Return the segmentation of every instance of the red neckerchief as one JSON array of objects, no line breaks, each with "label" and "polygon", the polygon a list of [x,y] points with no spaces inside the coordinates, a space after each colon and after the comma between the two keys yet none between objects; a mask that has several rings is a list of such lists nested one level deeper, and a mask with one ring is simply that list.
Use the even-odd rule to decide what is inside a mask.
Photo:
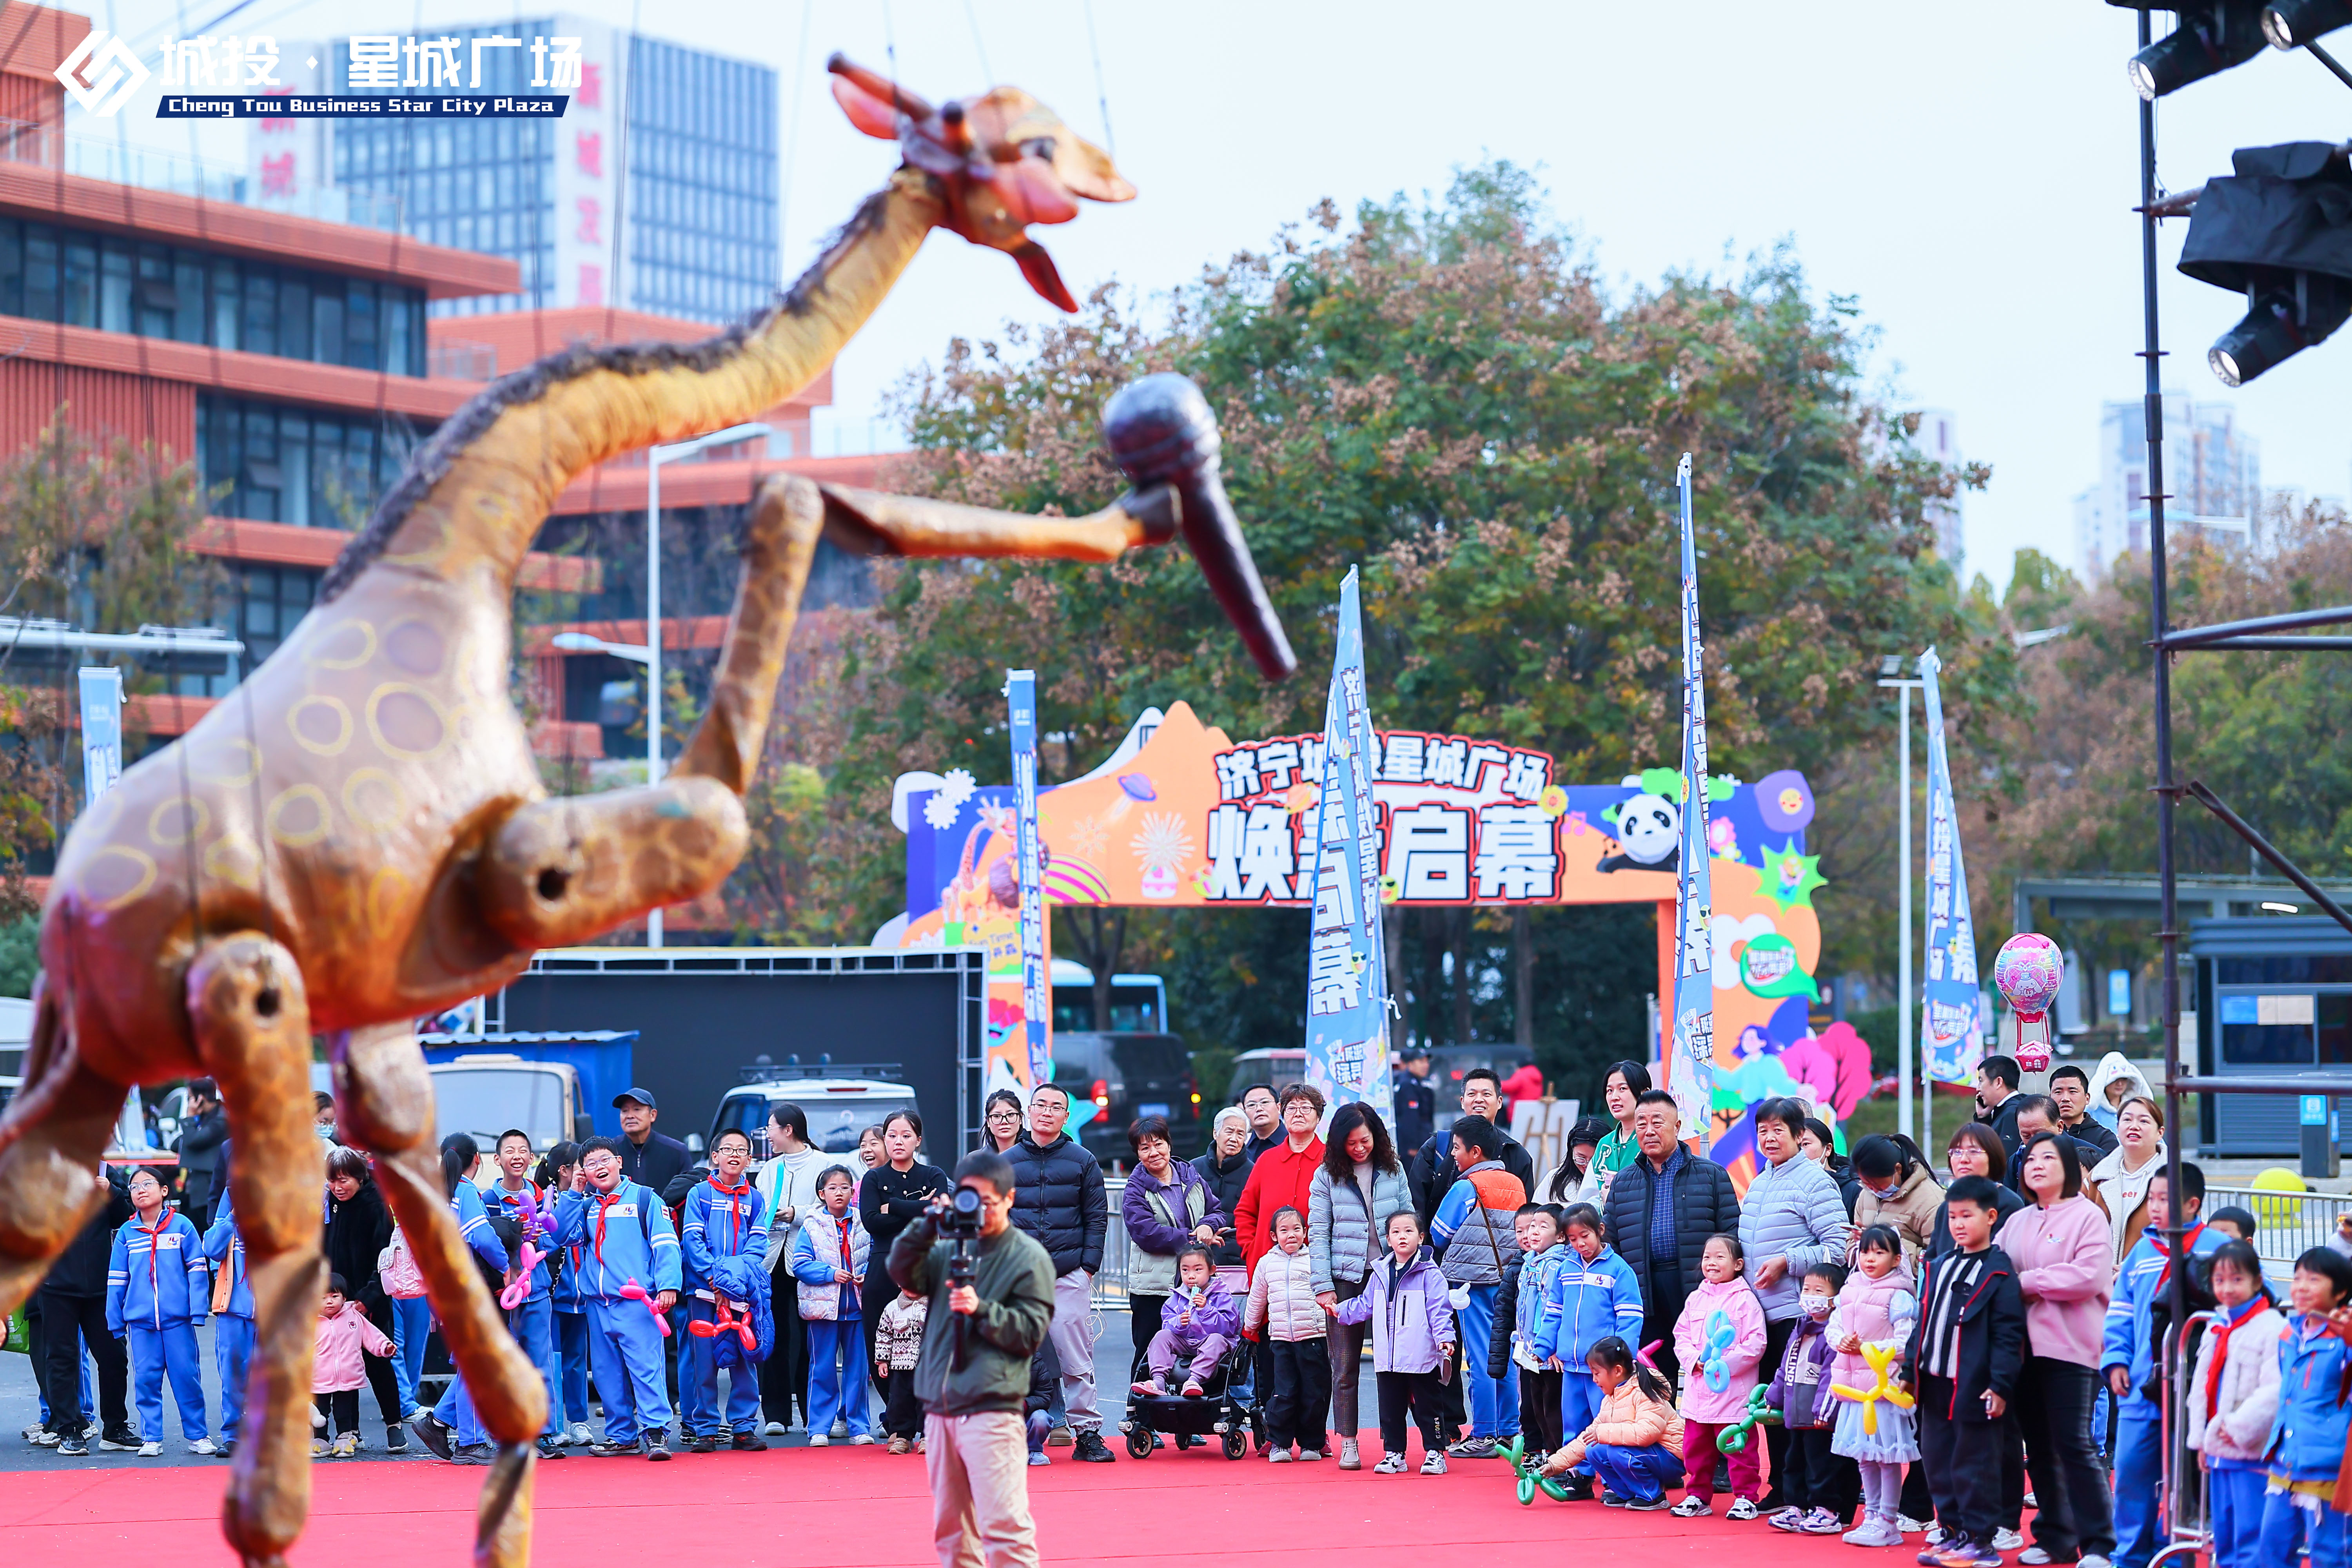
[{"label": "red neckerchief", "polygon": [[157,1223],[152,1227],[140,1221],[134,1213],[133,1224],[151,1238],[148,1252],[151,1280],[151,1302],[155,1314],[160,1320],[160,1274],[157,1258],[157,1242],[163,1233],[170,1228],[173,1212],[168,1203],[159,1207]]},{"label": "red neckerchief", "polygon": [[[740,1205],[730,1205],[730,1255],[740,1250],[743,1230],[748,1222],[748,1216]],[[708,1184],[717,1192],[732,1199],[740,1199],[749,1194],[751,1189],[749,1179],[744,1177],[739,1185],[730,1187],[723,1184],[714,1172]]]},{"label": "red neckerchief", "polygon": [[2228,1345],[2231,1333],[2253,1316],[2267,1309],[2270,1303],[2258,1291],[2235,1316],[2223,1321],[2212,1332],[2212,1363],[2207,1381],[2206,1394],[2207,1418],[2209,1422],[2217,1415],[2220,1390],[2224,1372]]},{"label": "red neckerchief", "polygon": [[[2183,1258],[2192,1257],[2195,1241],[2207,1226],[2201,1221],[2182,1235],[2179,1252]],[[2163,1247],[2161,1250],[2166,1260],[2153,1289],[2161,1291],[2168,1281],[2172,1255],[2169,1247]],[[2160,1229],[2156,1238],[2161,1241]]]},{"label": "red neckerchief", "polygon": [[601,1270],[604,1265],[602,1247],[605,1231],[606,1209],[617,1200],[629,1184],[625,1178],[609,1194],[597,1192],[598,1206],[596,1215],[593,1247]]}]

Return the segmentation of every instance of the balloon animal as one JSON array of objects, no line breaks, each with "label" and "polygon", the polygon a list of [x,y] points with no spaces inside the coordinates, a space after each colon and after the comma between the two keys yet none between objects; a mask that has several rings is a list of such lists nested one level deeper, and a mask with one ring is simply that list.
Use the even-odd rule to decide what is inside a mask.
[{"label": "balloon animal", "polygon": [[740,552],[740,583],[703,720],[665,777],[644,787],[549,800],[509,689],[516,578],[541,522],[573,478],[624,453],[751,420],[814,381],[878,307],[935,228],[1010,254],[1036,290],[1068,310],[1073,302],[1030,229],[1135,194],[1109,160],[1025,93],[1008,87],[938,107],[835,57],[834,95],[861,131],[898,142],[903,162],[790,289],[735,327],[698,345],[573,346],[495,381],[437,429],[322,581],[316,605],[276,652],[175,744],[132,767],[82,815],[63,847],[39,931],[41,970],[21,1090],[0,1121],[0,1319],[24,1300],[103,1198],[99,1160],[129,1088],[207,1074],[220,1084],[237,1150],[230,1189],[250,1262],[257,1325],[246,1427],[228,1481],[223,1531],[247,1568],[278,1568],[309,1511],[312,1320],[325,1277],[310,1070],[314,1033],[328,1041],[341,1137],[375,1155],[375,1172],[421,1269],[446,1341],[497,1447],[476,1516],[477,1568],[521,1568],[528,1562],[535,1438],[545,1422],[545,1390],[469,1260],[442,1183],[431,1082],[411,1022],[502,987],[542,948],[570,944],[719,887],[746,848],[744,806],[819,535],[872,553],[1111,562],[1181,530],[1270,677],[1289,655],[1214,477],[1215,433],[1197,398],[1177,430],[1130,427],[1129,476],[1163,462],[1167,472],[1087,518],[1033,517],[770,478],[755,496]]},{"label": "balloon animal", "polygon": [[1557,1477],[1545,1471],[1528,1458],[1525,1449],[1525,1436],[1523,1433],[1514,1436],[1509,1443],[1496,1450],[1497,1456],[1505,1458],[1517,1476],[1517,1495],[1521,1505],[1530,1505],[1538,1490],[1558,1500],[1570,1500],[1568,1486]]},{"label": "balloon animal", "polygon": [[1780,1425],[1782,1420],[1781,1414],[1767,1403],[1768,1386],[1760,1384],[1751,1389],[1746,1409],[1741,1418],[1717,1434],[1717,1447],[1727,1453],[1737,1453],[1744,1450],[1749,1439],[1749,1435],[1759,1425]]},{"label": "balloon animal", "polygon": [[1874,1436],[1877,1431],[1876,1405],[1881,1399],[1906,1411],[1914,1406],[1914,1396],[1895,1384],[1890,1375],[1890,1365],[1901,1352],[1900,1345],[1864,1342],[1860,1352],[1875,1374],[1873,1386],[1865,1390],[1832,1383],[1830,1391],[1840,1396],[1864,1405],[1864,1432]]}]

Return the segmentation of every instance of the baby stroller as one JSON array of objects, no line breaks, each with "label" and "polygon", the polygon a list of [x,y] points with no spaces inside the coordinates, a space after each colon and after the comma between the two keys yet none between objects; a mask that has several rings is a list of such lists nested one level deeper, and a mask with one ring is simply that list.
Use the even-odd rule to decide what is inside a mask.
[{"label": "baby stroller", "polygon": [[1217,1437],[1228,1461],[1246,1458],[1253,1436],[1261,1452],[1268,1446],[1261,1411],[1244,1403],[1231,1391],[1234,1374],[1255,1348],[1251,1342],[1242,1340],[1229,1349],[1198,1396],[1129,1394],[1125,1417],[1120,1424],[1131,1457],[1140,1459],[1155,1452],[1160,1434],[1170,1435],[1187,1447],[1190,1439]]}]

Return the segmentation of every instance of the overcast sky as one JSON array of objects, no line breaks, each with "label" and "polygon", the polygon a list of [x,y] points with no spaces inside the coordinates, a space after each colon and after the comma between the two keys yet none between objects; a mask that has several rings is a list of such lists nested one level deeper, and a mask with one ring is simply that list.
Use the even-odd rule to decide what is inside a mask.
[{"label": "overcast sky", "polygon": [[[2095,479],[2099,404],[2140,393],[2135,98],[2125,76],[2135,15],[2087,0],[1993,0],[1935,6],[1818,0],[1793,6],[1714,0],[1682,5],[1302,3],[1298,0],[1093,0],[1101,95],[1084,0],[589,1],[575,12],[767,64],[778,72],[786,145],[783,271],[790,277],[894,163],[888,147],[851,132],[825,92],[822,62],[834,47],[882,69],[893,46],[904,84],[935,100],[1002,80],[1031,89],[1082,133],[1111,141],[1139,199],[1041,234],[1076,291],[1113,276],[1149,299],[1301,217],[1314,202],[1443,190],[1454,168],[1492,155],[1538,168],[1554,210],[1621,289],[1678,268],[1727,272],[1785,237],[1820,293],[1852,295],[1879,335],[1872,374],[1902,405],[1953,410],[1966,455],[1992,465],[1990,488],[1967,500],[1968,567],[2005,584],[2014,550],[2034,544],[2074,565],[2072,498]],[[2234,405],[2261,444],[2263,482],[2341,497],[2351,489],[2352,331],[2231,393],[2204,368],[2205,347],[2242,312],[2242,300],[2170,271],[2186,224],[2172,223],[2161,239],[2169,387]],[[1005,258],[939,236],[836,367],[836,405],[851,420],[877,413],[887,387],[948,342],[1048,315]],[[2342,138],[2352,96],[2309,57],[2267,52],[2247,66],[2182,90],[2159,105],[2159,177],[2175,188],[2225,172],[2233,146]],[[528,6],[341,0],[252,0],[214,31],[307,37],[546,15]],[[192,33],[231,5],[115,0],[90,14],[152,48],[175,26]],[[185,152],[189,132],[142,119],[128,134]],[[235,132],[205,127],[206,154],[241,161]],[[131,113],[152,114],[152,88]]]}]

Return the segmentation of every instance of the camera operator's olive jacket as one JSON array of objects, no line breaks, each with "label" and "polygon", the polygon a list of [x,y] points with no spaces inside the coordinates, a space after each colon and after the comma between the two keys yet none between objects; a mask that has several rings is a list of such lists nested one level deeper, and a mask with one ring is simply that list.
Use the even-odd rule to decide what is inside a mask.
[{"label": "camera operator's olive jacket", "polygon": [[935,1219],[926,1213],[899,1233],[887,1258],[890,1278],[902,1288],[929,1297],[929,1305],[915,1375],[915,1393],[927,1412],[952,1416],[983,1411],[1020,1412],[1030,1387],[1032,1358],[1047,1335],[1054,1310],[1054,1265],[1043,1245],[1011,1226],[976,1244],[977,1311],[970,1316],[966,1355],[961,1371],[951,1364],[957,1322],[967,1321],[950,1310],[947,1299],[953,1243],[941,1238]]}]

